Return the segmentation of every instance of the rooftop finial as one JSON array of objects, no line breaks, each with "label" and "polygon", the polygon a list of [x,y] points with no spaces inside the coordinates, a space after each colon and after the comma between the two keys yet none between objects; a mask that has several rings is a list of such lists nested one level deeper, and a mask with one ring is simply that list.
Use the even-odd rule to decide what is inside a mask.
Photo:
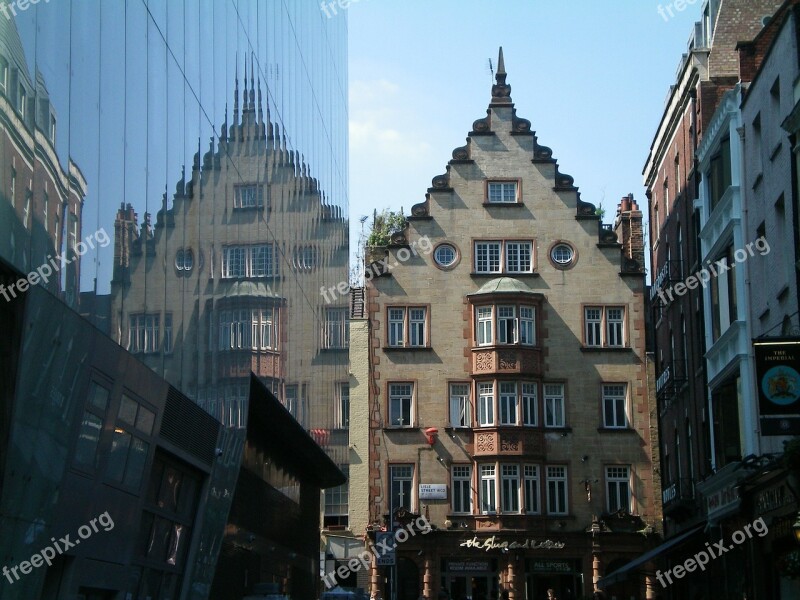
[{"label": "rooftop finial", "polygon": [[504,62],[503,52],[502,45],[499,49],[499,53],[497,71],[497,76],[498,84],[500,81],[500,77],[503,76],[503,82],[505,79],[506,74]]},{"label": "rooftop finial", "polygon": [[507,75],[504,62],[503,50],[500,46],[499,51],[496,78],[496,83],[492,87],[492,100],[490,106],[499,105],[512,105],[510,94],[512,88],[506,82]]}]

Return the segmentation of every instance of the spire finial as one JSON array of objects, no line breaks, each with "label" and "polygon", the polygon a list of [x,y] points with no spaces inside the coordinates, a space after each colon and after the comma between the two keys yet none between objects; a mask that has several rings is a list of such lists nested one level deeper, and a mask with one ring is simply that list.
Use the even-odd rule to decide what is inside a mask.
[{"label": "spire finial", "polygon": [[496,83],[492,87],[492,100],[489,106],[512,105],[512,101],[510,96],[511,86],[506,83],[507,74],[505,68],[503,50],[501,45],[499,52],[496,79]]}]

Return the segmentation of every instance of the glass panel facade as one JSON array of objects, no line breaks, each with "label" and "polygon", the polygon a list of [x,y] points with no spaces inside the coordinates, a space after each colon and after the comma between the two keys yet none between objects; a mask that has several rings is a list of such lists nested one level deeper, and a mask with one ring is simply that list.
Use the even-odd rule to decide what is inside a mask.
[{"label": "glass panel facade", "polygon": [[[250,0],[227,3],[157,1],[149,2],[55,2],[33,5],[0,22],[0,92],[5,119],[0,120],[0,257],[25,273],[39,271],[39,282],[81,312],[188,396],[217,406],[222,385],[246,379],[252,363],[267,386],[278,394],[287,379],[307,383],[311,399],[309,427],[331,428],[336,382],[346,377],[346,351],[323,353],[326,309],[348,304],[346,296],[326,303],[318,290],[348,280],[348,208],[346,19],[324,19],[316,2],[266,3]],[[219,351],[220,318],[237,310],[276,313],[275,332],[287,331],[285,346],[270,343],[250,344],[235,356]],[[297,247],[314,249],[313,264],[295,259]],[[312,367],[301,368],[296,357],[316,355]],[[343,449],[337,463],[348,459]]]}]

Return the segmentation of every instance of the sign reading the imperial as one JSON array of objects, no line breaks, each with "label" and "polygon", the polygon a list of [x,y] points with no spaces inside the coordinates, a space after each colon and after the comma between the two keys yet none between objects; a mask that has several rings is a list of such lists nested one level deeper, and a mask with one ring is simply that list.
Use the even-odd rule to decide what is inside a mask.
[{"label": "sign reading the imperial", "polygon": [[499,540],[497,536],[492,536],[485,539],[479,539],[476,535],[473,538],[465,540],[460,543],[461,547],[471,548],[488,551],[497,549],[502,550],[507,549],[511,550],[516,549],[561,549],[567,545],[563,542],[555,542],[549,539],[542,541],[538,541],[534,539],[527,539],[520,541]]},{"label": "sign reading the imperial", "polygon": [[446,484],[419,484],[419,499],[447,499],[447,488]]},{"label": "sign reading the imperial", "polygon": [[800,342],[785,342],[754,342],[757,383],[759,398],[759,409],[760,415],[785,415],[800,414]]}]

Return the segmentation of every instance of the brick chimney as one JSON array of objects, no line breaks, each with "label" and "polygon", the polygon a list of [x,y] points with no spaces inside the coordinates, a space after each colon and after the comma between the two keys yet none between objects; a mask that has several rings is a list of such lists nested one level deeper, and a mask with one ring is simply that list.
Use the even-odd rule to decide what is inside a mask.
[{"label": "brick chimney", "polygon": [[621,245],[623,257],[633,259],[638,263],[639,269],[644,270],[645,261],[643,227],[643,215],[632,193],[622,198],[618,206],[614,226],[614,230]]}]

